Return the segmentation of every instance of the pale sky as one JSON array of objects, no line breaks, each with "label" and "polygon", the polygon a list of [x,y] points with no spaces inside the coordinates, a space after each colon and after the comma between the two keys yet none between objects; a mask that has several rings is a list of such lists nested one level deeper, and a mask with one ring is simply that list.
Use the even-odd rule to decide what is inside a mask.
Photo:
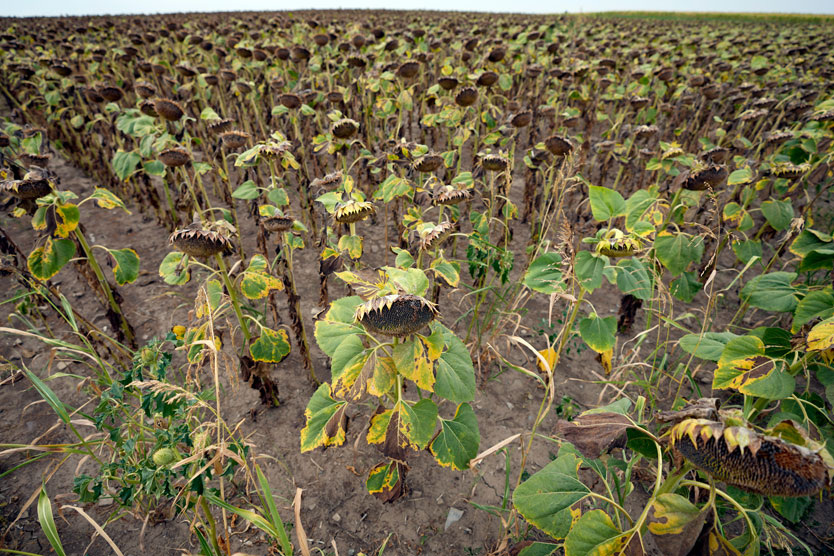
[{"label": "pale sky", "polygon": [[251,10],[259,11],[304,9],[359,8],[397,8],[443,10],[545,13],[609,11],[613,10],[769,12],[811,13],[834,14],[834,1],[830,0],[732,0],[700,0],[696,2],[680,0],[451,0],[416,0],[412,3],[387,0],[222,0],[9,0],[4,0],[0,6],[0,16],[71,15],[186,12],[197,11],[208,12],[230,10],[242,11]]}]

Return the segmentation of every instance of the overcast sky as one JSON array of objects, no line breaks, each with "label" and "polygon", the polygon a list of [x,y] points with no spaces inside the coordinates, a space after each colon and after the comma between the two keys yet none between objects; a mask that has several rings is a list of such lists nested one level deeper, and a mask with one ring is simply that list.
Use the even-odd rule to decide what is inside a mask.
[{"label": "overcast sky", "polygon": [[198,11],[302,9],[307,8],[397,8],[474,11],[506,11],[536,13],[587,12],[621,10],[708,11],[819,13],[834,14],[834,1],[830,0],[731,0],[701,0],[697,2],[678,0],[569,0],[418,0],[413,3],[395,2],[388,0],[254,0],[68,0],[3,0],[0,4],[0,16],[69,15],[181,12]]}]

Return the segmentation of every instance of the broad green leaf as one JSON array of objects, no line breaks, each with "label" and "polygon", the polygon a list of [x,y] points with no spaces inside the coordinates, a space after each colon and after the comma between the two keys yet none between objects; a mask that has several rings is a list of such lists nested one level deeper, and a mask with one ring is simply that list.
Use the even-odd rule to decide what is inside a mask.
[{"label": "broad green leaf", "polygon": [[343,399],[357,379],[365,364],[370,354],[365,348],[360,335],[350,335],[345,337],[336,350],[331,360],[331,377],[333,396]]},{"label": "broad green leaf", "polygon": [[588,317],[582,319],[579,323],[579,327],[580,335],[585,343],[598,353],[603,353],[613,348],[616,343],[616,335],[617,319],[613,316],[603,318],[592,312]]},{"label": "broad green leaf", "polygon": [[134,282],[138,277],[140,266],[140,259],[137,253],[133,249],[127,248],[116,250],[107,250],[114,259],[116,263],[113,269],[114,276],[118,285],[123,285]]},{"label": "broad green leaf", "polygon": [[447,349],[436,362],[436,382],[434,386],[434,392],[439,396],[455,403],[468,402],[474,400],[475,390],[475,377],[473,364],[468,350],[461,340],[454,335],[450,330],[441,324],[436,323],[432,325],[432,329],[439,328],[442,332]]},{"label": "broad green leaf", "polygon": [[809,351],[821,351],[831,349],[834,344],[834,317],[822,321],[813,327],[808,334],[807,339],[807,346]]},{"label": "broad green leaf", "polygon": [[452,420],[441,419],[441,430],[430,446],[430,450],[440,464],[454,469],[461,470],[468,468],[470,460],[476,456],[480,442],[480,436],[477,419],[474,412],[469,404],[463,403],[458,406]]},{"label": "broad green leaf", "polygon": [[316,391],[310,400],[305,410],[306,425],[300,434],[301,442],[301,453],[306,452],[321,446],[340,445],[345,442],[345,414],[346,402],[336,400],[331,397],[330,386],[324,382]]},{"label": "broad green leaf", "polygon": [[356,307],[363,302],[359,296],[351,296],[338,299],[332,302],[330,308],[322,320],[316,321],[315,332],[315,337],[318,345],[326,355],[333,357],[337,348],[346,336],[352,335],[362,332],[363,328],[354,324],[354,315]]},{"label": "broad green leaf", "polygon": [[142,158],[137,152],[126,152],[119,150],[114,155],[112,159],[111,164],[117,177],[122,181],[126,181],[135,171],[142,159]]},{"label": "broad green leaf", "polygon": [[673,276],[677,276],[686,269],[689,264],[700,262],[704,249],[703,237],[697,236],[692,236],[682,233],[661,232],[657,236],[654,243],[655,251],[660,262],[670,271]]},{"label": "broad green leaf", "polygon": [[232,191],[232,197],[237,199],[248,200],[252,200],[256,199],[260,196],[260,192],[255,182],[251,180],[247,180],[237,187],[233,193]]},{"label": "broad green leaf", "polygon": [[700,283],[694,273],[689,271],[685,271],[677,278],[670,283],[670,293],[676,298],[687,303],[691,302],[697,294],[703,288],[703,284]]},{"label": "broad green leaf", "polygon": [[635,231],[635,227],[655,201],[657,196],[644,189],[640,189],[630,196],[626,203],[626,230],[630,232]]},{"label": "broad green leaf", "polygon": [[383,267],[390,280],[401,288],[407,293],[420,296],[424,296],[428,289],[430,283],[423,270],[415,268],[402,269],[391,267]]},{"label": "broad green leaf", "polygon": [[242,274],[240,286],[241,292],[247,299],[260,299],[266,297],[271,290],[283,290],[283,283],[277,278],[269,273],[268,263],[263,255],[258,254],[253,256],[246,270]]},{"label": "broad green leaf", "polygon": [[513,82],[512,78],[509,74],[503,73],[499,76],[498,83],[499,86],[502,91],[509,91],[512,87]]},{"label": "broad green leaf", "polygon": [[[450,287],[454,288],[458,287],[460,280],[460,264],[457,262],[450,262],[441,255],[433,260],[430,267],[435,273],[439,277]],[[400,259],[399,254],[397,259]]]},{"label": "broad green leaf", "polygon": [[29,256],[27,261],[27,265],[32,275],[41,280],[45,280],[50,278],[57,274],[64,265],[72,259],[76,251],[75,243],[69,239],[59,239],[47,238],[44,245],[33,250]]},{"label": "broad green leaf", "polygon": [[717,362],[721,357],[723,351],[729,341],[739,337],[739,336],[730,332],[707,332],[702,335],[698,334],[688,334],[682,337],[679,342],[681,349],[700,358]]},{"label": "broad green leaf", "polygon": [[93,194],[89,196],[89,199],[94,199],[99,207],[107,209],[122,208],[127,214],[131,214],[122,200],[112,192],[104,188],[96,187]]},{"label": "broad green leaf", "polygon": [[621,552],[625,545],[627,538],[614,524],[610,517],[602,510],[596,509],[584,513],[573,526],[565,539],[565,556],[612,556]]},{"label": "broad green leaf", "polygon": [[614,217],[624,215],[626,211],[626,201],[619,192],[605,187],[590,185],[589,190],[590,203],[594,219],[601,222],[606,221]]},{"label": "broad green leaf", "polygon": [[789,250],[796,255],[802,257],[807,256],[810,252],[821,249],[829,249],[833,246],[834,240],[831,235],[815,230],[805,228],[800,233],[790,246]]},{"label": "broad green leaf", "polygon": [[751,260],[755,257],[762,258],[763,252],[761,240],[733,240],[732,247],[733,251],[741,262],[746,265]]},{"label": "broad green leaf", "polygon": [[523,548],[518,554],[518,556],[553,556],[560,547],[561,546],[556,544],[543,542],[533,542],[533,543]]},{"label": "broad green leaf", "polygon": [[626,258],[619,261],[617,265],[617,286],[622,293],[631,295],[642,300],[647,300],[651,298],[652,292],[652,282],[647,270],[640,260],[632,258]]},{"label": "broad green leaf", "polygon": [[431,439],[435,431],[438,414],[438,409],[435,403],[429,398],[425,398],[412,405],[403,401],[397,406],[401,430],[405,437],[413,447],[420,450],[424,449]]},{"label": "broad green leaf", "polygon": [[282,329],[276,331],[268,328],[262,328],[260,337],[250,345],[249,350],[252,357],[255,361],[259,361],[271,363],[277,363],[284,359],[290,352],[290,345],[286,331]]},{"label": "broad green leaf", "polygon": [[773,496],[769,500],[773,508],[782,516],[790,522],[794,524],[798,523],[806,513],[812,504],[810,497],[792,498],[777,497]]},{"label": "broad green leaf", "polygon": [[754,307],[768,311],[777,312],[792,312],[796,307],[798,302],[795,288],[791,284],[797,277],[796,273],[779,271],[757,276],[747,282],[741,291],[740,298]]},{"label": "broad green leaf", "polygon": [[394,461],[379,464],[370,470],[366,484],[366,488],[369,494],[387,496],[400,489],[400,484],[403,479],[400,474],[400,464]]},{"label": "broad green leaf", "polygon": [[811,292],[799,301],[795,310],[791,332],[796,333],[805,324],[817,318],[825,319],[834,315],[834,298],[830,286],[824,290]]},{"label": "broad green leaf", "polygon": [[558,539],[565,538],[571,528],[572,519],[570,507],[584,498],[591,492],[579,479],[577,473],[580,462],[574,454],[566,454],[549,463],[542,469],[518,486],[513,494],[513,505],[526,520],[552,537]]},{"label": "broad green leaf", "polygon": [[434,387],[435,377],[433,371],[433,366],[427,357],[422,343],[416,336],[412,336],[409,340],[400,342],[393,347],[393,357],[396,367],[398,373],[407,379],[412,381],[420,388],[427,391],[434,391]]},{"label": "broad green leaf", "polygon": [[794,217],[794,211],[793,206],[790,200],[778,201],[773,201],[769,200],[762,203],[761,210],[769,225],[776,230],[781,231],[787,229]]},{"label": "broad green leaf", "polygon": [[356,235],[344,235],[339,238],[338,245],[339,250],[344,252],[346,251],[351,259],[357,260],[361,258],[363,250],[363,244],[364,242],[362,236]]},{"label": "broad green leaf", "polygon": [[649,525],[649,531],[656,535],[679,534],[683,532],[685,526],[699,516],[700,510],[686,498],[678,494],[672,493],[665,493],[657,496],[652,503],[653,518]]},{"label": "broad green leaf", "polygon": [[607,261],[607,257],[601,256],[594,254],[589,251],[579,251],[575,257],[574,272],[582,287],[590,293],[602,285],[603,274]]},{"label": "broad green leaf", "polygon": [[536,291],[547,294],[550,294],[563,291],[565,286],[563,280],[564,276],[562,270],[562,258],[558,253],[553,252],[546,253],[536,258],[530,265],[524,277],[523,281],[524,285]]},{"label": "broad green leaf", "polygon": [[726,345],[718,362],[718,366],[714,373],[713,389],[733,389],[745,394],[770,399],[784,399],[792,394],[795,384],[794,378],[783,370],[783,365],[765,356],[765,346],[761,339],[749,335],[732,339]]},{"label": "broad green leaf", "polygon": [[67,238],[69,234],[77,228],[80,218],[80,212],[77,205],[70,203],[65,203],[55,207],[55,223],[56,225],[55,234],[62,238]]},{"label": "broad green leaf", "polygon": [[190,275],[187,266],[183,263],[185,256],[182,252],[175,251],[167,254],[161,263],[159,269],[159,275],[164,278],[165,283],[172,285],[181,285],[189,281]]},{"label": "broad green leaf", "polygon": [[412,192],[413,188],[411,184],[407,179],[391,174],[382,182],[377,190],[374,194],[374,199],[380,199],[385,203],[389,203],[394,199],[408,194]]},{"label": "broad green leaf", "polygon": [[728,176],[728,186],[743,185],[747,184],[752,182],[753,178],[753,170],[749,167],[746,167],[735,170]]}]

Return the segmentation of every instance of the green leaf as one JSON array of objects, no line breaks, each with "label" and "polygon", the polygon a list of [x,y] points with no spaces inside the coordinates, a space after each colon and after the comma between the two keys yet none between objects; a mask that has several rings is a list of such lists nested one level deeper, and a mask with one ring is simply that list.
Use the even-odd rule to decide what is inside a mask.
[{"label": "green leaf", "polygon": [[359,296],[350,296],[333,301],[330,308],[322,320],[317,321],[315,327],[315,336],[317,343],[324,353],[332,358],[341,342],[348,336],[363,332],[363,328],[354,324],[354,315],[356,307],[363,302]]},{"label": "green leaf", "polygon": [[513,82],[512,78],[509,74],[503,73],[499,75],[498,84],[502,91],[509,91],[512,87]]},{"label": "green leaf", "polygon": [[344,397],[353,385],[363,368],[370,354],[365,348],[360,335],[350,335],[345,337],[333,355],[331,362],[331,378],[333,395],[340,398]]},{"label": "green leaf", "polygon": [[830,286],[824,290],[820,291],[813,291],[809,293],[802,299],[797,304],[791,329],[791,333],[797,333],[802,326],[811,321],[817,318],[826,319],[834,315],[834,298]]},{"label": "green leaf", "polygon": [[602,222],[626,213],[626,201],[619,192],[605,187],[599,186],[589,185],[589,194],[592,213],[595,220]]},{"label": "green leaf", "polygon": [[438,435],[431,443],[430,450],[439,464],[459,470],[463,470],[468,468],[470,460],[476,456],[480,442],[480,436],[477,419],[474,412],[469,404],[463,403],[458,406],[452,420],[441,419],[441,429]]},{"label": "green leaf", "polygon": [[549,294],[564,291],[564,287],[562,267],[562,258],[558,253],[553,252],[546,253],[536,258],[530,265],[523,279],[523,284],[531,289],[542,293]]},{"label": "green leaf", "polygon": [[556,553],[560,546],[556,544],[543,542],[533,542],[533,543],[523,548],[518,554],[518,556],[550,556]]},{"label": "green leaf", "polygon": [[26,369],[25,372],[27,377],[41,396],[65,424],[70,424],[70,417],[66,407],[60,400],[53,390],[34,373]]},{"label": "green leaf", "polygon": [[392,250],[396,253],[395,266],[402,268],[408,268],[414,265],[415,261],[413,257],[407,250],[396,247],[392,247]]},{"label": "green leaf", "polygon": [[617,554],[624,548],[626,538],[614,524],[610,517],[602,510],[596,509],[584,513],[573,526],[565,539],[565,556],[605,556]]},{"label": "green leaf", "polygon": [[607,257],[597,255],[588,251],[579,251],[575,257],[574,272],[582,287],[589,292],[593,292],[594,290],[602,285],[603,274],[607,261]]},{"label": "green leaf", "polygon": [[649,525],[649,531],[655,535],[678,534],[682,533],[685,526],[699,516],[700,510],[687,499],[676,493],[665,493],[657,496],[652,502],[651,507],[654,515]]},{"label": "green leaf", "polygon": [[374,199],[382,199],[384,203],[388,203],[397,197],[404,196],[412,192],[412,184],[406,179],[391,173],[382,183],[374,194]]},{"label": "green leaf", "polygon": [[736,170],[731,173],[728,177],[728,186],[742,185],[750,183],[753,179],[753,170],[749,167],[745,167]]},{"label": "green leaf", "polygon": [[570,507],[586,497],[591,491],[578,478],[577,471],[580,461],[572,454],[566,454],[549,463],[542,469],[518,486],[513,494],[513,505],[526,520],[555,539],[565,538],[571,528],[572,519]]},{"label": "green leaf", "polygon": [[249,350],[252,357],[255,361],[259,361],[271,363],[277,363],[284,359],[290,352],[290,345],[286,331],[282,329],[276,331],[268,328],[262,328],[260,337],[250,345]]},{"label": "green leaf", "polygon": [[239,186],[235,190],[232,194],[233,198],[245,200],[252,200],[256,199],[260,196],[260,192],[254,181],[250,180],[246,180]]},{"label": "green leaf", "polygon": [[45,489],[45,485],[42,485],[38,498],[37,511],[39,523],[48,541],[57,555],[58,556],[66,556],[59,536],[57,530],[53,515],[51,503]]},{"label": "green leaf", "polygon": [[126,152],[119,150],[114,155],[112,159],[111,164],[117,177],[122,181],[126,181],[136,170],[142,158],[139,154],[132,151],[130,152]]},{"label": "green leaf", "polygon": [[700,358],[717,362],[721,357],[721,355],[728,342],[740,336],[729,332],[707,332],[702,335],[698,334],[688,334],[682,337],[679,342],[681,349]]},{"label": "green leaf", "polygon": [[733,251],[741,262],[746,265],[755,257],[761,260],[763,253],[762,245],[760,240],[735,240],[732,244]]},{"label": "green leaf", "polygon": [[164,278],[165,283],[172,285],[181,285],[189,281],[190,275],[187,267],[183,262],[185,255],[181,252],[175,251],[167,254],[161,263],[159,269],[159,275]]},{"label": "green leaf", "polygon": [[161,177],[165,175],[165,171],[166,167],[160,160],[154,160],[143,163],[143,171],[148,175]]},{"label": "green leaf", "polygon": [[137,253],[133,249],[127,248],[116,250],[107,250],[114,259],[116,263],[113,269],[114,276],[118,285],[123,285],[134,282],[138,277],[140,266],[140,259]]},{"label": "green leaf", "polygon": [[[441,255],[432,261],[430,269],[434,271],[437,276],[441,278],[448,286],[454,288],[459,285],[460,277],[460,264],[456,262],[450,262]],[[400,258],[398,254],[398,259]]]},{"label": "green leaf", "polygon": [[642,262],[637,259],[631,258],[619,260],[617,267],[617,286],[622,293],[631,295],[642,300],[647,300],[651,298],[652,292],[652,282],[646,269]]},{"label": "green leaf", "polygon": [[93,194],[88,197],[90,199],[94,199],[99,207],[107,209],[120,208],[124,210],[127,214],[131,214],[122,200],[112,192],[104,188],[96,187]]},{"label": "green leaf", "polygon": [[330,387],[328,383],[323,383],[312,396],[305,410],[306,425],[300,434],[301,442],[301,453],[306,452],[321,446],[340,445],[344,443],[345,437],[344,411],[347,404],[343,401],[337,401],[331,397]]},{"label": "green leaf", "polygon": [[777,312],[792,312],[798,304],[795,288],[791,284],[797,277],[796,273],[777,271],[755,277],[746,283],[742,289],[740,296],[743,301],[748,303],[752,306],[768,311]]},{"label": "green leaf", "polygon": [[44,280],[49,279],[59,272],[64,265],[72,259],[76,251],[75,243],[69,239],[59,239],[47,238],[44,245],[33,250],[29,256],[27,261],[27,265],[32,275],[39,279]]},{"label": "green leaf", "polygon": [[415,336],[410,339],[396,344],[393,349],[393,358],[398,373],[407,379],[412,381],[420,388],[427,391],[434,391],[434,386],[435,378],[431,364],[426,355],[423,345]]},{"label": "green leaf", "polygon": [[745,394],[773,400],[784,399],[792,394],[795,386],[795,378],[784,371],[782,364],[765,356],[765,344],[757,337],[749,335],[732,339],[726,345],[718,362],[718,368],[714,371],[713,389],[733,389]]},{"label": "green leaf", "polygon": [[776,511],[790,522],[796,524],[802,519],[812,504],[811,499],[807,497],[795,498],[776,497],[769,497],[770,503]]},{"label": "green leaf", "polygon": [[438,327],[442,332],[447,349],[440,357],[436,363],[436,382],[434,386],[435,393],[443,398],[456,403],[468,402],[473,400],[475,395],[475,377],[473,364],[468,350],[461,340],[454,335],[448,328],[438,323],[432,323],[432,330]]},{"label": "green leaf", "polygon": [[344,235],[339,238],[338,247],[340,251],[346,251],[351,259],[357,260],[361,258],[363,250],[363,240],[362,236],[356,235]]},{"label": "green leaf", "polygon": [[377,465],[369,471],[368,479],[366,481],[366,488],[369,494],[388,494],[395,490],[402,479],[400,476],[400,464],[392,460],[386,463],[382,463]]},{"label": "green leaf", "polygon": [[626,206],[625,210],[626,216],[626,231],[633,232],[637,223],[656,200],[656,195],[653,195],[646,190],[642,189],[632,194],[626,202]]},{"label": "green leaf", "polygon": [[69,234],[76,229],[80,220],[80,212],[77,205],[70,203],[66,203],[55,207],[55,221],[56,225],[55,234],[63,238],[67,238]]},{"label": "green leaf", "polygon": [[693,272],[685,271],[677,278],[670,283],[670,291],[672,295],[678,299],[687,303],[691,302],[697,294],[703,287]]},{"label": "green leaf", "polygon": [[761,210],[769,225],[776,230],[781,231],[787,229],[790,225],[794,215],[794,211],[793,206],[790,200],[776,201],[769,200],[762,203]]},{"label": "green leaf", "polygon": [[420,296],[424,296],[428,289],[430,283],[423,270],[416,268],[401,269],[390,267],[383,267],[390,280],[396,284],[407,293]]},{"label": "green leaf", "polygon": [[793,253],[801,257],[807,256],[810,252],[822,249],[828,249],[832,248],[834,240],[831,235],[811,229],[804,229],[796,238],[789,249]]},{"label": "green leaf", "polygon": [[283,283],[269,272],[267,259],[262,255],[258,254],[253,256],[246,271],[242,272],[242,278],[240,284],[240,290],[246,298],[254,300],[266,297],[271,290],[283,290]]},{"label": "green leaf", "polygon": [[412,405],[402,402],[395,407],[399,410],[400,425],[401,430],[404,435],[413,446],[418,449],[424,449],[431,439],[434,433],[438,416],[438,409],[435,403],[429,398],[425,398]]},{"label": "green leaf", "polygon": [[585,343],[598,353],[603,353],[613,348],[616,343],[616,338],[617,318],[613,316],[603,318],[594,313],[580,321],[579,326],[580,335]]},{"label": "green leaf", "polygon": [[697,236],[692,236],[682,233],[661,232],[657,236],[654,243],[654,247],[658,258],[663,265],[675,276],[679,275],[691,263],[701,261],[704,249],[703,237]]}]

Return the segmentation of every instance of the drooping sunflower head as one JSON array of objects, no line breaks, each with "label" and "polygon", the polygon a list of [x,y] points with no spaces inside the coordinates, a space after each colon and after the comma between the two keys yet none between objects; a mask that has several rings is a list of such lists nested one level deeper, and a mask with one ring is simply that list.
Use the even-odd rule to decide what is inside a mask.
[{"label": "drooping sunflower head", "polygon": [[508,159],[504,156],[496,154],[486,154],[481,159],[481,164],[484,169],[490,171],[501,172],[507,169],[509,163]]},{"label": "drooping sunflower head", "polygon": [[343,118],[332,125],[332,132],[335,137],[342,140],[351,138],[359,130],[359,124],[354,120],[347,118]]},{"label": "drooping sunflower head", "polygon": [[556,135],[551,135],[545,141],[545,146],[549,152],[555,156],[564,156],[570,153],[573,149],[572,143],[566,138]]},{"label": "drooping sunflower head", "polygon": [[449,221],[445,221],[430,228],[422,235],[419,244],[420,250],[429,251],[438,247],[448,238],[452,231],[453,227]]},{"label": "drooping sunflower head", "polygon": [[185,115],[185,110],[179,103],[173,100],[165,98],[158,98],[153,101],[154,108],[157,114],[166,120],[171,121],[177,121]]},{"label": "drooping sunflower head", "polygon": [[214,255],[232,251],[232,245],[229,239],[222,233],[218,231],[203,229],[199,223],[194,223],[186,227],[175,231],[169,237],[169,244],[173,245],[178,250],[192,257],[207,258]]},{"label": "drooping sunflower head", "polygon": [[158,157],[166,166],[175,167],[183,166],[191,161],[191,155],[186,149],[179,147],[172,147],[159,153]]},{"label": "drooping sunflower head", "polygon": [[375,212],[375,207],[371,202],[365,201],[359,201],[351,199],[336,206],[334,216],[336,221],[343,224],[351,224],[366,219]]},{"label": "drooping sunflower head", "polygon": [[428,153],[415,160],[413,164],[414,167],[417,171],[426,173],[435,171],[442,165],[443,159],[440,155]]},{"label": "drooping sunflower head", "polygon": [[397,337],[402,337],[419,332],[438,316],[438,312],[434,304],[419,296],[410,294],[393,294],[374,298],[359,305],[355,312],[355,319],[371,333]]},{"label": "drooping sunflower head", "polygon": [[768,496],[797,497],[814,495],[829,484],[829,468],[819,453],[806,447],[791,443],[779,437],[762,434],[743,424],[734,425],[726,420],[717,421],[689,417],[671,428],[669,433],[673,447],[690,463],[719,480],[747,491]]},{"label": "drooping sunflower head", "polygon": [[721,184],[728,176],[728,172],[727,167],[713,164],[691,171],[684,180],[682,185],[683,189],[694,191],[702,191],[710,188],[714,188]]},{"label": "drooping sunflower head", "polygon": [[450,185],[445,185],[440,187],[439,191],[435,192],[432,200],[434,205],[455,205],[471,198],[471,189],[458,189]]}]

